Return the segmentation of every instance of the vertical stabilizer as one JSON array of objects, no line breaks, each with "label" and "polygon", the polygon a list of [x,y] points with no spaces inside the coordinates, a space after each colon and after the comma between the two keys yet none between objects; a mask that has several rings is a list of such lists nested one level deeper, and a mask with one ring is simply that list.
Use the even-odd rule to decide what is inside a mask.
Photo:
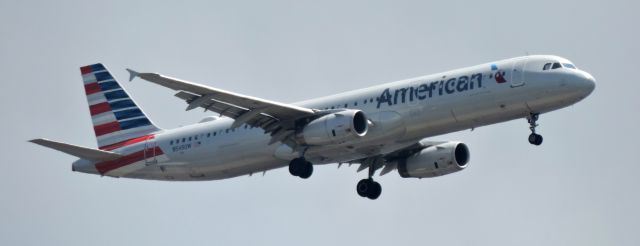
[{"label": "vertical stabilizer", "polygon": [[111,150],[123,145],[130,140],[144,138],[152,133],[160,130],[160,128],[156,127],[144,113],[135,103],[105,67],[101,63],[85,66],[80,68],[83,80],[95,134],[99,148],[105,150]]}]

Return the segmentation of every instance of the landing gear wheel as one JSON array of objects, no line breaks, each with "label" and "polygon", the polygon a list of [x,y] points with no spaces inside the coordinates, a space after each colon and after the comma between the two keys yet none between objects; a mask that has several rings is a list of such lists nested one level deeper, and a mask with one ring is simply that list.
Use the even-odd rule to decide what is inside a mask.
[{"label": "landing gear wheel", "polygon": [[543,140],[543,137],[541,135],[534,133],[533,133],[529,135],[528,140],[530,144],[538,146],[542,144]]},{"label": "landing gear wheel", "polygon": [[370,189],[371,183],[370,179],[361,179],[363,180],[359,181],[356,187],[357,193],[362,197],[367,197],[367,194]]},{"label": "landing gear wheel", "polygon": [[301,178],[306,179],[310,177],[312,175],[313,171],[313,166],[312,164],[301,157],[302,158],[297,158],[292,160],[289,165],[289,171],[293,176],[297,176]]},{"label": "landing gear wheel", "polygon": [[307,161],[306,160],[302,166],[303,167],[301,171],[298,176],[303,179],[307,179],[308,178],[312,175],[313,171],[313,167],[312,163],[311,163]]},{"label": "landing gear wheel", "polygon": [[362,179],[362,180],[358,182],[356,189],[358,194],[362,197],[366,197],[372,200],[376,199],[380,196],[382,189],[381,190],[381,186],[378,182],[372,181],[374,180],[370,178],[368,179]]},{"label": "landing gear wheel", "polygon": [[541,145],[543,141],[543,137],[542,136],[538,134],[533,133],[531,134],[530,134],[528,138],[529,142],[530,143],[537,146]]},{"label": "landing gear wheel", "polygon": [[536,133],[536,127],[538,126],[537,121],[539,117],[539,114],[535,113],[531,113],[527,118],[527,120],[530,126],[531,133],[528,138],[529,143],[530,143],[537,146],[542,144],[543,140],[542,136]]},{"label": "landing gear wheel", "polygon": [[380,184],[377,182],[373,182],[373,183],[371,191],[367,194],[367,198],[374,200],[378,198],[381,194],[382,189]]}]

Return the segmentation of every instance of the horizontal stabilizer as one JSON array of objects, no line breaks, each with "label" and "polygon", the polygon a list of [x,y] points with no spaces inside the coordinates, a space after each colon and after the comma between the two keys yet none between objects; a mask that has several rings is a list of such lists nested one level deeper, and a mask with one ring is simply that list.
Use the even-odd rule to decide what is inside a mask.
[{"label": "horizontal stabilizer", "polygon": [[84,159],[95,161],[104,161],[117,159],[123,156],[112,152],[89,148],[79,146],[45,139],[34,139],[29,141],[30,142],[46,147],[54,149],[77,157]]}]

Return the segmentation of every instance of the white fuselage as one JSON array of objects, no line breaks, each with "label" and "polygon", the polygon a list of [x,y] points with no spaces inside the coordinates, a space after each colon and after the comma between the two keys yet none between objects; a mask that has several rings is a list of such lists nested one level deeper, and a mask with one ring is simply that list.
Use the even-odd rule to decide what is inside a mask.
[{"label": "white fuselage", "polygon": [[[504,60],[446,72],[405,80],[297,103],[295,105],[318,110],[357,109],[363,111],[371,122],[367,134],[353,141],[333,145],[309,146],[303,156],[314,164],[344,162],[389,153],[412,144],[421,139],[443,134],[525,117],[532,113],[542,113],[568,106],[584,98],[594,89],[594,78],[584,71],[568,68],[542,70],[545,64],[550,62],[571,63],[565,59],[554,56],[529,56]],[[302,155],[279,142],[269,145],[270,137],[264,130],[243,125],[235,129],[229,129],[234,120],[224,117],[161,132],[153,139],[117,150],[124,153],[159,147],[164,154],[147,158],[143,161],[111,171],[106,176],[164,180],[206,180],[221,179],[250,174],[287,166],[290,160]],[[74,170],[92,173],[96,172],[83,167],[87,161],[74,162]]]}]

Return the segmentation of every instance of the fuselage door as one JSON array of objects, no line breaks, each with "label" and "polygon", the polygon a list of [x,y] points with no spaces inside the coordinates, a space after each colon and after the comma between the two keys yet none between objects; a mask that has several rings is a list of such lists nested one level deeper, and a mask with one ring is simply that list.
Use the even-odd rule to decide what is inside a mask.
[{"label": "fuselage door", "polygon": [[523,59],[517,60],[513,65],[512,70],[510,84],[511,82],[511,87],[516,87],[523,86],[525,83],[525,73],[524,69],[527,61],[527,57]]},{"label": "fuselage door", "polygon": [[145,147],[144,154],[145,164],[148,165],[156,164],[157,163],[156,154],[156,147],[157,147],[156,143],[154,139],[147,139],[145,142]]}]

